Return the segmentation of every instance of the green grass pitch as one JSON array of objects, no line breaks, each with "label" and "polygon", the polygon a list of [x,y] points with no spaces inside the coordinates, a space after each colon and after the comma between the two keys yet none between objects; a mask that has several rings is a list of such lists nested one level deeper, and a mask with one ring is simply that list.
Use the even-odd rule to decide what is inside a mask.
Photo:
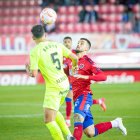
[{"label": "green grass pitch", "polygon": [[[42,84],[37,86],[26,86],[0,87],[0,140],[52,140],[49,133],[43,122],[43,110],[42,106],[45,88]],[[104,121],[109,121],[117,117],[122,117],[125,125],[128,131],[128,136],[123,136],[119,130],[113,129],[108,132],[91,139],[100,140],[140,140],[140,83],[133,84],[96,84],[91,86],[94,92],[94,98],[106,97],[107,111],[103,112],[99,106],[97,105],[92,106],[91,110],[95,120],[95,124]],[[65,114],[65,103],[61,108],[62,113]],[[84,134],[82,140],[89,140]],[[71,127],[71,131],[73,131],[73,127]],[[72,121],[73,123],[73,116]]]}]

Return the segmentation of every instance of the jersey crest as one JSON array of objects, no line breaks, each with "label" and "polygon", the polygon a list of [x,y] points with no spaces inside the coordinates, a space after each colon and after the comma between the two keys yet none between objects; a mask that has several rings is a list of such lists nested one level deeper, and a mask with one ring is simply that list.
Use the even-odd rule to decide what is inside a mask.
[{"label": "jersey crest", "polygon": [[84,68],[84,64],[81,64],[78,66],[79,68],[80,69]]}]

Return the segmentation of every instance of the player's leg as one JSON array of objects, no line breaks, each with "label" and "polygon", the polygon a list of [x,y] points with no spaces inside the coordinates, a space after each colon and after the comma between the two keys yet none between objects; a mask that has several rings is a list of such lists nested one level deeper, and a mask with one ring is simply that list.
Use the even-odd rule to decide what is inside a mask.
[{"label": "player's leg", "polygon": [[51,134],[53,139],[56,140],[60,139],[63,140],[64,140],[63,135],[60,128],[59,127],[55,120],[57,111],[47,108],[45,108],[44,111],[45,116],[44,117],[44,121],[46,125],[46,126],[49,130]]},{"label": "player's leg", "polygon": [[[74,140],[72,135],[67,125],[66,124],[65,120],[62,114],[58,111],[56,117],[56,121],[60,128],[63,133],[67,136],[67,140]],[[65,92],[61,98],[60,105],[60,106],[64,103],[66,95],[68,94],[66,93],[65,95]]]},{"label": "player's leg", "polygon": [[66,135],[68,140],[70,139],[71,140],[73,136],[72,135],[67,125],[66,124],[65,120],[62,114],[58,111],[57,113],[56,120],[56,121],[60,128],[62,132]]},{"label": "player's leg", "polygon": [[[73,134],[76,139],[77,140],[81,140],[83,131],[83,124],[86,116],[86,112],[87,114],[90,107],[92,104],[92,96],[88,94],[89,95],[83,95],[79,96],[75,102],[74,103],[74,132]],[[90,103],[89,100],[89,96],[90,98]]]},{"label": "player's leg", "polygon": [[122,121],[122,119],[120,118],[118,118],[114,120],[109,122],[105,122],[97,124],[94,126],[94,124],[91,125],[92,120],[89,119],[88,118],[86,123],[87,125],[89,121],[89,127],[88,125],[84,128],[84,132],[89,138],[94,137],[107,131],[110,129],[114,128],[118,128],[122,131],[124,135],[127,135],[127,133],[126,129],[123,124]]},{"label": "player's leg", "polygon": [[98,104],[100,105],[103,111],[107,111],[106,110],[105,98],[101,98],[99,99],[93,99],[93,105]]},{"label": "player's leg", "polygon": [[71,120],[70,122],[71,117],[72,107],[72,102],[73,94],[71,85],[70,84],[70,89],[69,94],[68,92],[66,99],[65,97],[66,107],[66,123],[69,128],[71,125]]},{"label": "player's leg", "polygon": [[85,116],[81,115],[81,113],[74,113],[74,130],[73,135],[75,139],[76,137],[76,140],[81,140],[83,132],[83,127],[84,117]]},{"label": "player's leg", "polygon": [[54,92],[53,93],[48,91],[45,95],[44,104],[43,103],[44,111],[44,121],[46,125],[46,126],[49,130],[51,134],[53,139],[56,140],[61,139],[59,140],[64,140],[64,138],[60,128],[55,119],[56,119],[56,116],[57,112],[59,109],[61,97],[59,96],[59,92],[56,91]]}]

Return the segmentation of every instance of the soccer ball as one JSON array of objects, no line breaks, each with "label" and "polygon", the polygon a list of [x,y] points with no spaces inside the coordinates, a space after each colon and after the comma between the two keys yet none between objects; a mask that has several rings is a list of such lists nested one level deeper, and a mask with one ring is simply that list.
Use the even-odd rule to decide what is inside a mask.
[{"label": "soccer ball", "polygon": [[51,24],[55,23],[56,19],[57,19],[57,15],[55,11],[53,9],[49,8],[45,8],[41,11],[40,15],[40,19],[43,24]]}]

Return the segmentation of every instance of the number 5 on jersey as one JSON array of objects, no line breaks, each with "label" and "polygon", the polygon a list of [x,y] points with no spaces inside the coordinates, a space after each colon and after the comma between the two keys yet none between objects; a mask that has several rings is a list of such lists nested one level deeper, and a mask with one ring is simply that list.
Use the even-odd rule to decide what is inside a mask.
[{"label": "number 5 on jersey", "polygon": [[51,53],[51,57],[54,64],[56,64],[56,69],[61,70],[61,67],[60,60],[57,58],[58,54],[57,52],[53,52],[55,53]]}]

